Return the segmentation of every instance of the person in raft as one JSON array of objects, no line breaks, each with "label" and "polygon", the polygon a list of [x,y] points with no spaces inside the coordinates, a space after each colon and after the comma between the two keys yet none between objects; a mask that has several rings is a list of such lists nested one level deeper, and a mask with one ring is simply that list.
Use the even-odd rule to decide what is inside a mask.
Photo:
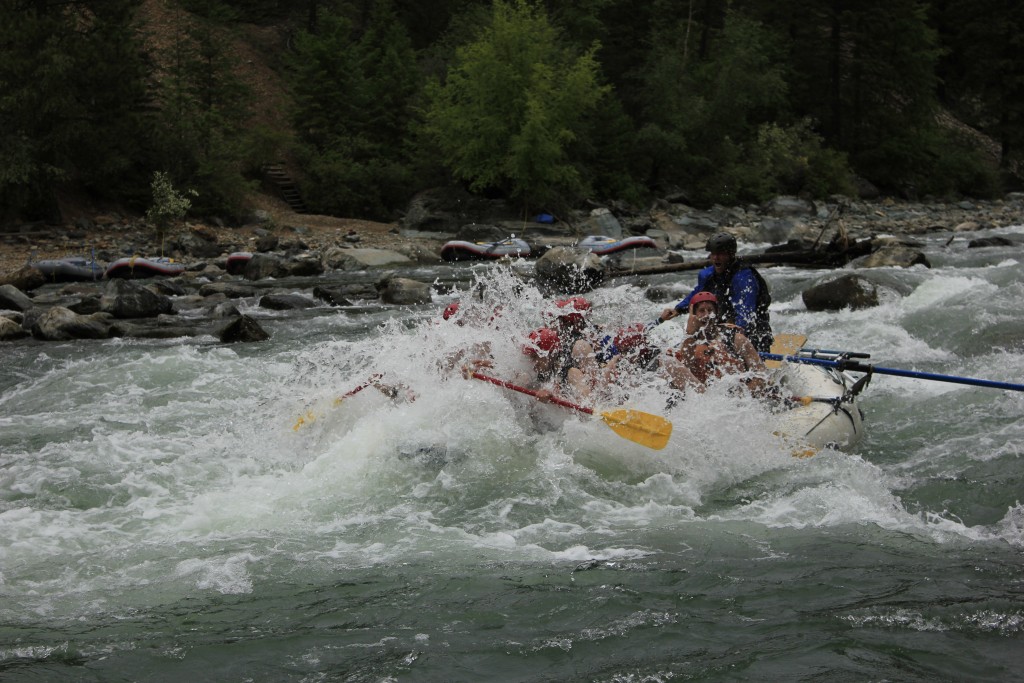
[{"label": "person in raft", "polygon": [[721,322],[718,315],[718,298],[709,292],[699,292],[690,298],[690,311],[687,329],[692,331],[676,350],[667,353],[662,365],[673,387],[683,391],[692,388],[702,393],[709,384],[726,376],[739,376],[754,397],[773,399],[777,393],[775,387],[768,382],[766,368],[758,352],[739,326],[729,323]]},{"label": "person in raft", "polygon": [[732,235],[722,232],[714,235],[707,241],[706,246],[711,264],[699,272],[697,285],[689,295],[673,307],[666,308],[659,317],[663,321],[669,320],[688,310],[693,297],[700,292],[709,292],[715,295],[719,303],[721,318],[739,326],[758,352],[769,352],[774,339],[771,331],[769,309],[771,298],[766,280],[752,267],[737,259],[737,241]]},{"label": "person in raft", "polygon": [[584,398],[590,395],[593,383],[583,369],[574,364],[571,354],[567,354],[559,333],[550,327],[543,327],[531,332],[522,348],[524,354],[531,362],[532,376],[528,374],[521,374],[516,377],[516,382],[535,390],[538,398],[542,401],[546,401],[555,395],[567,390],[575,398]]}]

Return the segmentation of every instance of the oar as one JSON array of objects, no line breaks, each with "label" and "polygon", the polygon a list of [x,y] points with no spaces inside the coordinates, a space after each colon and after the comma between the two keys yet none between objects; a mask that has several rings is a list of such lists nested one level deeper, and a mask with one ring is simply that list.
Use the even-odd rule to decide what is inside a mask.
[{"label": "oar", "polygon": [[[557,397],[545,399],[552,403],[586,414],[599,416],[610,428],[622,437],[658,451],[666,446],[672,431],[672,423],[660,416],[631,409],[622,409],[595,413],[593,408],[579,405]],[[488,376],[478,372],[472,372],[471,377],[505,388],[538,398],[537,392],[500,379]]]},{"label": "oar", "polygon": [[897,369],[877,366],[846,359],[832,360],[810,358],[799,356],[762,353],[762,358],[783,361],[816,365],[835,368],[841,371],[848,371],[883,374],[918,379],[939,381],[983,387],[1017,391],[1024,391],[1024,385],[990,380]]},{"label": "oar", "polygon": [[[805,335],[789,333],[780,333],[774,337],[770,352],[774,354],[785,355],[789,355],[801,350],[807,339]],[[773,369],[779,367],[780,363],[776,361],[769,360],[766,364],[766,366]]]},{"label": "oar", "polygon": [[[375,373],[362,383],[349,391],[333,400],[332,406],[336,407],[346,399],[357,394],[364,389],[372,385],[383,377],[383,373]],[[315,421],[317,417],[310,409],[307,412],[299,416],[293,427],[293,431],[297,431],[304,426]]]}]

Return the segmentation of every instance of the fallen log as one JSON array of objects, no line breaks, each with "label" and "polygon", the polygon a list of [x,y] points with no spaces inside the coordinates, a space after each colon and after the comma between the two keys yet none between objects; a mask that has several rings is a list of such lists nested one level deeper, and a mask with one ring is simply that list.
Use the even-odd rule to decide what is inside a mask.
[{"label": "fallen log", "polygon": [[[873,252],[874,248],[870,239],[852,243],[843,251],[817,250],[805,250],[769,251],[759,254],[744,255],[740,259],[743,263],[767,266],[783,266],[833,268],[842,266],[856,258]],[[678,263],[669,263],[632,269],[617,269],[609,272],[609,277],[655,274],[703,269],[711,263],[707,259]]]}]

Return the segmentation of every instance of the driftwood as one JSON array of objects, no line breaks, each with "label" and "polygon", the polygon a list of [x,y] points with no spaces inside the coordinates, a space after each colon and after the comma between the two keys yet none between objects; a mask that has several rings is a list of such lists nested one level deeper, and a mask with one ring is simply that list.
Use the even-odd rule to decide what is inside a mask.
[{"label": "driftwood", "polygon": [[[834,243],[823,249],[789,249],[777,251],[769,250],[760,254],[743,255],[740,260],[746,263],[767,266],[786,266],[823,268],[828,267],[833,268],[842,266],[856,258],[875,251],[870,239],[847,244],[841,249],[836,249]],[[680,263],[670,263],[631,269],[614,270],[609,273],[610,277],[667,273],[702,269],[711,264],[707,259]]]}]

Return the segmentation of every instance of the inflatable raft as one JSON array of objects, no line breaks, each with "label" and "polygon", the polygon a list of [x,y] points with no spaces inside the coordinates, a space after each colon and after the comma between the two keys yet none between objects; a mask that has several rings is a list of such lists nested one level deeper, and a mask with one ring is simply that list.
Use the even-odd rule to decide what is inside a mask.
[{"label": "inflatable raft", "polygon": [[487,243],[453,240],[445,243],[441,249],[441,257],[444,261],[451,262],[467,260],[481,260],[498,259],[504,257],[529,257],[532,251],[530,246],[526,241],[519,238],[510,237],[503,240]]},{"label": "inflatable raft", "polygon": [[225,269],[228,274],[241,274],[245,272],[246,267],[253,257],[252,252],[233,252],[227,257]]},{"label": "inflatable raft", "polygon": [[648,248],[657,248],[657,244],[652,238],[645,236],[632,236],[620,239],[604,236],[586,236],[575,245],[588,250],[597,255],[604,255],[616,253],[627,249]]},{"label": "inflatable raft", "polygon": [[43,260],[30,265],[39,270],[50,282],[74,282],[98,280],[104,276],[104,267],[94,261],[81,257],[68,257],[63,259]]},{"label": "inflatable raft", "polygon": [[863,415],[858,405],[853,386],[855,380],[847,373],[823,366],[794,363],[786,363],[773,371],[773,378],[786,395],[805,398],[793,409],[780,413],[776,434],[794,442],[794,455],[809,456],[826,447],[845,449],[856,445],[864,436]]},{"label": "inflatable raft", "polygon": [[172,259],[162,257],[156,258],[133,257],[120,258],[109,265],[104,273],[104,278],[119,278],[130,279],[147,278],[159,276],[175,276],[184,272],[185,266],[179,263],[175,263]]}]

